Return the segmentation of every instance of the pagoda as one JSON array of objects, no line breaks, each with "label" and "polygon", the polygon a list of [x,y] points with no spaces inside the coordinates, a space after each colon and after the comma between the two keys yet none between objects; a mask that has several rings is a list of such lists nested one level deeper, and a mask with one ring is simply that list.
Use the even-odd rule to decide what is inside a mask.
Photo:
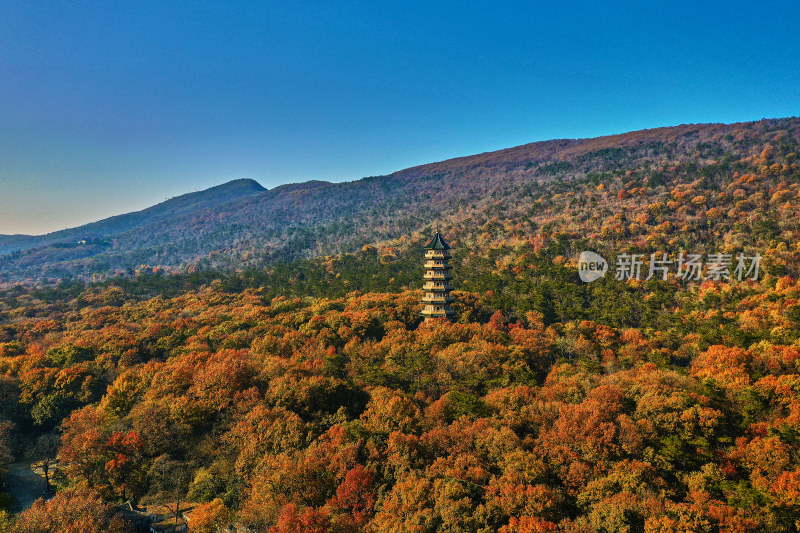
[{"label": "pagoda", "polygon": [[451,319],[455,314],[450,304],[454,302],[454,298],[449,294],[453,289],[451,283],[452,278],[451,267],[448,262],[451,257],[449,250],[452,248],[447,244],[440,232],[437,230],[432,239],[425,247],[425,269],[423,290],[425,291],[421,301],[424,307],[420,314],[425,317],[426,322],[439,318]]}]

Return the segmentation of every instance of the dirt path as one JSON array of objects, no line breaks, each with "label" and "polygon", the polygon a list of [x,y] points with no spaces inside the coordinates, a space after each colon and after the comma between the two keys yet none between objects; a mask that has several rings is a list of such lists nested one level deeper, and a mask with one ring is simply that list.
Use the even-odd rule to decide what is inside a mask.
[{"label": "dirt path", "polygon": [[29,508],[37,498],[43,496],[45,487],[45,483],[43,474],[40,469],[34,469],[29,463],[16,463],[11,466],[8,482],[9,480],[10,491],[14,498],[14,506],[13,511],[18,512]]}]

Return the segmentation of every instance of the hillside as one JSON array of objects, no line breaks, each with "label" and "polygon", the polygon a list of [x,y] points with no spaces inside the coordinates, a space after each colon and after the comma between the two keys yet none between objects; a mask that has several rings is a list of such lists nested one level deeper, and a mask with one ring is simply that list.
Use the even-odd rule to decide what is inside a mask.
[{"label": "hillside", "polygon": [[[200,193],[206,200],[177,209],[166,209],[167,202],[153,208],[159,215],[140,213],[118,217],[25,243],[25,251],[1,258],[0,273],[5,279],[14,279],[124,273],[144,266],[176,271],[196,269],[235,270],[359,250],[366,244],[377,245],[382,254],[400,255],[427,235],[435,222],[441,225],[457,246],[491,248],[504,245],[517,246],[561,232],[579,234],[596,248],[616,247],[618,242],[645,248],[673,241],[687,247],[699,240],[705,247],[725,243],[751,247],[780,239],[790,245],[797,228],[797,215],[785,205],[796,205],[797,160],[800,120],[791,118],[735,124],[682,125],[590,139],[546,141],[407,169],[392,174],[343,183],[307,182],[239,195],[218,195],[214,188]],[[98,234],[104,241],[92,246],[61,248],[55,239],[71,241]]]},{"label": "hillside", "polygon": [[[534,532],[590,533],[595,531],[796,533],[800,519],[800,217],[799,119],[780,119],[745,124],[681,126],[588,140],[544,142],[430,165],[349,183],[306,182],[248,194],[209,206],[166,213],[105,239],[95,254],[71,259],[57,244],[22,251],[2,264],[8,276],[107,272],[130,263],[136,275],[0,285],[0,532],[68,531],[78,520],[87,531],[131,532],[129,501],[142,506],[190,501],[192,530],[283,533]],[[610,260],[625,253],[761,255],[761,271],[748,279],[715,279],[708,261],[696,280],[677,276],[580,281],[575,262],[581,250],[593,250]],[[433,223],[439,223],[453,247],[455,322],[421,323],[421,249]],[[56,496],[11,518],[10,465],[28,457],[53,464]]]},{"label": "hillside", "polygon": [[267,190],[253,180],[239,179],[198,192],[190,193],[169,199],[152,207],[139,211],[112,217],[84,225],[39,236],[21,235],[0,235],[0,255],[56,244],[73,244],[81,240],[108,238],[117,234],[137,229],[179,216],[196,212],[217,206],[241,197],[259,193]]}]

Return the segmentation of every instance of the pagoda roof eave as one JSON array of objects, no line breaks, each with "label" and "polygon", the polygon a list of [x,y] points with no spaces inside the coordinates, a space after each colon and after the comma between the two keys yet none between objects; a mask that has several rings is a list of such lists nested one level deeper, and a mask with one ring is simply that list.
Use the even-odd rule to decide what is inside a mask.
[{"label": "pagoda roof eave", "polygon": [[434,235],[430,242],[425,246],[425,249],[434,250],[447,250],[451,249],[451,248],[444,239],[441,233],[437,231]]}]

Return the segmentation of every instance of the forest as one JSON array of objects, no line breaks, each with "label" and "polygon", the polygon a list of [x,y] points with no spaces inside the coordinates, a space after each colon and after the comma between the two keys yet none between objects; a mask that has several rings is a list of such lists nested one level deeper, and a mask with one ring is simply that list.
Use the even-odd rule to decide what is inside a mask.
[{"label": "forest", "polygon": [[[0,289],[0,476],[8,479],[12,463],[26,460],[48,465],[55,496],[14,515],[11,494],[0,494],[0,533],[137,531],[123,504],[183,509],[191,532],[348,533],[455,532],[795,532],[800,530],[800,263],[800,121],[790,120],[641,132],[624,137],[540,145],[538,158],[492,154],[441,170],[423,180],[403,175],[410,185],[453,207],[439,219],[424,219],[432,204],[419,204],[407,220],[383,221],[380,208],[354,222],[360,230],[340,242],[348,227],[298,226],[288,243],[316,253],[283,254],[242,239],[225,251],[185,264],[147,264],[127,272],[5,282]],[[579,280],[576,261],[583,249],[609,257],[625,253],[759,253],[763,261],[757,279],[615,279],[612,273],[588,285]],[[419,315],[423,267],[422,247],[437,222],[453,247],[456,320],[424,323]],[[462,195],[471,186],[474,200]]]}]

